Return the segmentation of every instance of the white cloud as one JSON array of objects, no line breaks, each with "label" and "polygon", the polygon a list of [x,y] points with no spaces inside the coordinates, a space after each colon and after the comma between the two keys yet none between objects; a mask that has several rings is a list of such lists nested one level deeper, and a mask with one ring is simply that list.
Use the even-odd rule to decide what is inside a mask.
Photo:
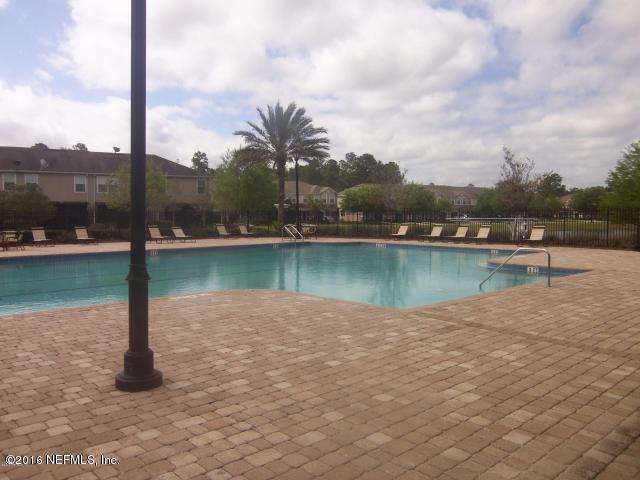
[{"label": "white cloud", "polygon": [[[156,0],[148,6],[148,58],[150,87],[177,86],[211,92],[232,90],[254,92],[257,88],[275,90],[282,88],[297,94],[334,95],[356,90],[392,89],[397,91],[422,92],[462,81],[477,71],[486,59],[494,53],[486,26],[459,13],[433,9],[416,0],[387,0],[373,3],[363,0],[349,1],[349,7],[337,0],[313,3],[287,1],[265,2],[257,0],[226,2]],[[67,68],[88,87],[128,89],[129,47],[129,1],[70,0],[73,22],[59,53],[52,59],[56,65]]]},{"label": "white cloud", "polygon": [[[254,106],[293,101],[305,107],[316,123],[328,128],[335,159],[350,151],[369,152],[384,161],[395,161],[409,170],[409,178],[428,182],[492,184],[497,178],[503,144],[535,159],[540,170],[557,170],[570,186],[601,183],[624,147],[640,137],[640,40],[638,0],[481,0],[453,0],[460,6],[484,6],[487,15],[471,18],[460,8],[445,10],[418,0],[341,1],[241,0],[230,2],[154,0],[148,3],[148,85],[160,99],[166,88],[182,92],[188,99],[149,111],[149,150],[169,158],[186,159],[196,149],[207,151],[214,162],[227,147],[238,143],[229,133],[240,126],[239,113],[251,111],[247,120],[255,120]],[[20,139],[27,133],[36,141],[48,139],[55,145],[79,141],[109,149],[117,138],[120,146],[128,144],[128,102],[119,98],[129,89],[129,1],[69,0],[71,19],[57,51],[49,53],[49,62],[63,74],[70,74],[89,89],[107,89],[113,96],[94,103],[74,101],[26,86],[3,87],[0,94],[18,114],[4,119],[0,137]],[[19,97],[35,110],[15,104]],[[36,115],[45,120],[33,122],[28,115]],[[501,72],[489,78],[487,69]]]},{"label": "white cloud", "polygon": [[37,78],[43,82],[50,82],[53,78],[53,77],[50,72],[42,68],[37,68],[34,73],[36,78]]},{"label": "white cloud", "polygon": [[[129,120],[130,112],[129,101],[118,97],[108,97],[98,102],[86,102],[70,100],[56,95],[48,91],[35,89],[31,86],[21,85],[10,87],[0,83],[0,110],[13,113],[0,120],[0,145],[29,146],[41,141],[52,148],[67,147],[82,141],[93,151],[111,151],[113,146],[119,146],[123,152],[129,151]],[[212,131],[197,126],[192,118],[198,115],[186,107],[174,107],[161,106],[149,109],[147,117],[147,152],[160,154],[172,160],[180,159],[183,164],[189,164],[191,156],[197,149],[209,152],[223,152],[228,144],[235,142],[233,138],[225,138]]]},{"label": "white cloud", "polygon": [[0,9],[2,9],[8,6],[9,2],[9,0],[0,0]]}]

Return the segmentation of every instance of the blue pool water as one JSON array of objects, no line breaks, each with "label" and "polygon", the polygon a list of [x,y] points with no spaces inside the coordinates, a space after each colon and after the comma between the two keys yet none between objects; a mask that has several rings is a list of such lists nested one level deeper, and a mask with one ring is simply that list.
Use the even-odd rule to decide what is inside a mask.
[{"label": "blue pool water", "polygon": [[[471,295],[479,293],[478,284],[490,273],[485,264],[489,258],[510,253],[505,251],[478,250],[400,245],[389,245],[383,248],[370,244],[284,244],[244,247],[168,250],[148,253],[148,269],[151,277],[150,296],[157,297],[233,289],[277,289],[391,307],[408,308]],[[123,253],[0,260],[0,315],[123,301],[127,299],[128,254]],[[545,275],[532,275],[522,271],[500,271],[482,289],[489,291],[545,280]]]}]

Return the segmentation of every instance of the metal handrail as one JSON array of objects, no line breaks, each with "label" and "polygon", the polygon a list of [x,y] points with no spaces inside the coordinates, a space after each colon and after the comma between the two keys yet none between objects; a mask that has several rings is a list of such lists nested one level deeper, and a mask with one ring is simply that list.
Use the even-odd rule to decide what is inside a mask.
[{"label": "metal handrail", "polygon": [[496,273],[515,256],[521,251],[538,252],[542,252],[546,253],[548,258],[547,271],[547,284],[549,288],[551,285],[550,281],[551,277],[551,256],[548,250],[543,248],[523,247],[519,247],[506,259],[496,268],[492,271],[490,275],[479,284],[479,288],[481,289],[483,284],[487,281]]},{"label": "metal handrail", "polygon": [[283,226],[282,230],[283,234],[282,237],[284,240],[284,232],[286,232],[295,242],[299,239],[303,241],[304,241],[304,236],[298,230],[295,225],[291,224],[288,224]]}]

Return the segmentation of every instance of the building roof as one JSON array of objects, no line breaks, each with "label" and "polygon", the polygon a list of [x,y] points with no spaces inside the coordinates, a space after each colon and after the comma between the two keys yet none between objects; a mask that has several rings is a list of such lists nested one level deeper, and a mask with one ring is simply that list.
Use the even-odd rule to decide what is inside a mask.
[{"label": "building roof", "polygon": [[483,187],[477,187],[472,184],[465,186],[436,185],[432,183],[423,186],[429,190],[436,194],[437,196],[447,198],[455,198],[461,196],[469,198],[476,198],[479,193],[487,188]]},{"label": "building roof", "polygon": [[[18,172],[96,174],[110,175],[115,173],[120,166],[130,162],[130,154],[126,153],[95,152],[87,151],[50,149],[46,150],[34,148],[0,146],[0,171]],[[156,155],[146,155],[147,159],[154,165],[160,167],[168,176],[195,177],[201,176],[195,170]]]},{"label": "building roof", "polygon": [[[328,191],[335,193],[335,190],[328,186],[313,185],[299,180],[298,184],[298,188],[299,194],[308,195],[318,195],[324,193]],[[295,180],[285,180],[285,193],[290,194],[295,194],[296,184]]]},{"label": "building roof", "polygon": [[559,197],[559,199],[564,205],[568,205],[571,201],[575,194],[576,193],[569,193]]},{"label": "building roof", "polygon": [[[422,185],[435,194],[437,198],[448,198],[453,199],[460,196],[463,196],[470,199],[474,199],[477,197],[478,193],[486,189],[485,187],[477,187],[471,184],[464,186],[437,185],[430,183],[430,184]],[[339,194],[340,197],[344,196],[347,191],[356,189],[366,185],[375,185],[391,189],[392,191],[400,189],[402,185],[398,184],[359,184],[343,190]]]}]

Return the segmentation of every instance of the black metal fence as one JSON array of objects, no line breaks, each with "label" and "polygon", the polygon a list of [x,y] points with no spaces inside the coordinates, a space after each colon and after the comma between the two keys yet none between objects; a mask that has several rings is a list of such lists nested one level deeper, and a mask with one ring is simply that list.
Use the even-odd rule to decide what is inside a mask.
[{"label": "black metal fence", "polygon": [[[640,208],[622,209],[603,209],[592,212],[581,212],[569,209],[557,211],[531,211],[499,217],[483,218],[462,211],[398,212],[383,213],[377,212],[349,213],[340,217],[319,212],[300,211],[300,223],[316,224],[319,236],[332,236],[362,238],[375,238],[390,237],[403,223],[409,226],[407,238],[417,238],[430,233],[435,223],[444,225],[442,236],[454,235],[459,226],[468,225],[467,237],[475,236],[481,225],[491,225],[489,243],[517,243],[528,237],[531,227],[535,225],[545,225],[544,243],[548,245],[640,249]],[[258,235],[280,236],[276,209],[255,213],[203,212],[186,205],[170,208],[161,214],[149,212],[148,223],[156,223],[168,232],[171,226],[180,226],[191,235],[205,237],[218,235],[214,224],[223,223],[232,228],[240,224],[251,224]],[[88,225],[93,235],[105,239],[128,239],[129,213],[110,210],[103,206],[95,212],[88,211],[85,205],[62,205],[57,206],[56,215],[43,224],[58,240],[73,239],[72,230],[75,225]],[[18,229],[27,230],[32,226],[13,218],[0,218],[2,229]],[[290,208],[285,211],[285,223],[297,224],[295,209]]]},{"label": "black metal fence", "polygon": [[[634,208],[626,209],[604,209],[589,213],[566,209],[558,211],[530,211],[511,216],[484,218],[461,213],[444,211],[423,213],[405,212],[384,214],[363,212],[346,216],[347,220],[330,223],[325,221],[321,214],[304,221],[318,225],[319,234],[325,236],[368,237],[390,237],[392,233],[396,233],[401,225],[409,225],[407,238],[423,238],[419,236],[429,234],[435,224],[443,224],[443,236],[455,235],[458,226],[468,225],[467,237],[476,236],[481,225],[492,225],[488,242],[501,243],[518,243],[527,238],[533,225],[545,225],[544,244],[570,246],[614,248],[631,248],[640,249],[640,209]],[[287,212],[287,222],[295,224],[295,212]]]}]

